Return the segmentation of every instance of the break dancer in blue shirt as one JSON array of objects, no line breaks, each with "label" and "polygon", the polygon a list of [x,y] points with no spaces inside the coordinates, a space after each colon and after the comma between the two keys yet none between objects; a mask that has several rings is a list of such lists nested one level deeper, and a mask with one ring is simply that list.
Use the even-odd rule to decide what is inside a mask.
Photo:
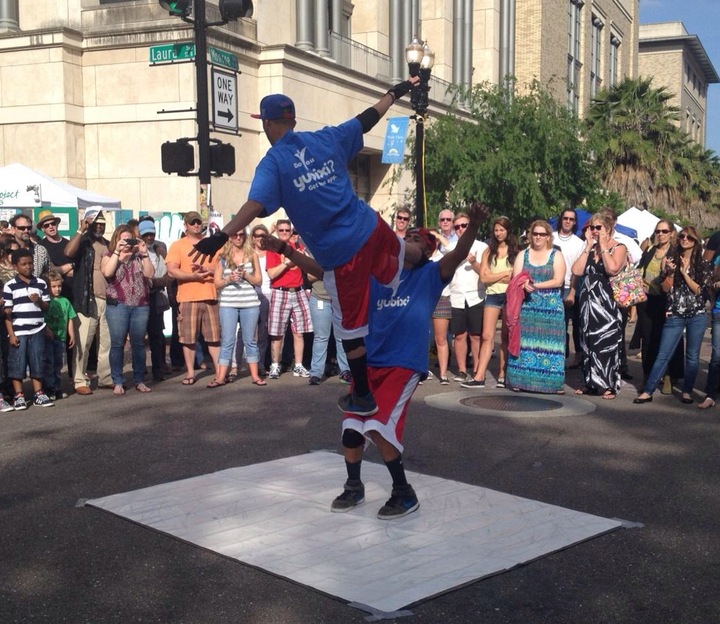
[{"label": "break dancer in blue shirt", "polygon": [[222,231],[195,244],[195,261],[214,255],[224,244],[227,239],[259,217],[269,216],[282,206],[325,274],[324,284],[332,300],[334,323],[346,353],[354,382],[351,392],[339,400],[338,405],[342,411],[364,416],[374,415],[379,410],[368,383],[366,350],[364,338],[368,333],[368,308],[371,277],[395,290],[404,263],[416,264],[422,260],[418,248],[406,249],[405,244],[373,210],[355,194],[346,165],[363,148],[363,135],[372,129],[395,101],[408,93],[419,79],[412,78],[393,87],[376,104],[345,123],[312,132],[295,132],[295,105],[289,97],[279,94],[265,96],[260,103],[261,114],[251,116],[262,120],[264,133],[272,146],[256,168],[248,199],[236,215]]},{"label": "break dancer in blue shirt", "polygon": [[[365,489],[361,477],[361,465],[366,444],[368,440],[376,445],[392,477],[392,496],[378,511],[377,518],[385,520],[400,518],[418,509],[419,503],[416,493],[407,481],[402,458],[403,447],[402,440],[410,400],[420,380],[428,371],[427,337],[430,330],[432,313],[443,289],[453,277],[456,269],[467,256],[474,241],[480,224],[487,219],[487,209],[481,204],[475,202],[468,212],[471,223],[454,248],[438,262],[429,262],[429,258],[435,250],[437,243],[433,235],[425,228],[410,228],[405,235],[406,247],[415,249],[423,256],[419,267],[405,261],[396,290],[371,280],[369,319],[370,331],[367,340],[369,383],[379,408],[375,415],[363,417],[347,412],[343,420],[342,444],[348,478],[341,494],[331,503],[331,512],[347,512],[365,501]],[[313,260],[277,240],[267,237],[266,246],[285,255],[304,270],[322,278],[322,271]]]}]

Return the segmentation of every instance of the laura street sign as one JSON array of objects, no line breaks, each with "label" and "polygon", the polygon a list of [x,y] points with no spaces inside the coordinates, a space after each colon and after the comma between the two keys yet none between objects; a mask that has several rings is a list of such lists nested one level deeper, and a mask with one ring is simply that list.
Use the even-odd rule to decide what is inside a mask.
[{"label": "laura street sign", "polygon": [[195,56],[195,44],[192,42],[184,42],[186,43],[164,44],[166,45],[153,46],[149,48],[149,59],[151,65],[162,64],[168,64],[176,62],[185,62],[194,60]]},{"label": "laura street sign", "polygon": [[235,74],[219,70],[213,67],[212,70],[213,124],[216,129],[223,129],[233,131],[238,131],[237,108],[237,78]]}]

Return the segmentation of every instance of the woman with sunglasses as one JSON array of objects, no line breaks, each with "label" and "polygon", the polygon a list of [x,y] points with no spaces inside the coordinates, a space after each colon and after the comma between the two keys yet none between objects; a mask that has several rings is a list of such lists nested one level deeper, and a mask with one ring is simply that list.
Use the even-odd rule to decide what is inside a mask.
[{"label": "woman with sunglasses", "polygon": [[268,361],[268,353],[269,341],[268,326],[271,294],[270,279],[267,273],[266,266],[266,251],[263,247],[262,242],[264,238],[270,234],[268,228],[262,224],[254,226],[251,233],[253,246],[253,250],[258,258],[262,280],[260,286],[256,287],[256,291],[260,302],[260,313],[257,328],[257,343],[259,354],[259,375],[264,378],[267,374],[266,365]]},{"label": "woman with sunglasses", "polygon": [[565,329],[562,290],[565,278],[565,263],[562,253],[553,247],[551,226],[544,220],[535,220],[527,229],[530,240],[530,246],[516,256],[513,268],[513,279],[518,278],[525,294],[520,310],[519,324],[520,328],[520,347],[518,357],[508,356],[506,385],[516,391],[563,394],[564,390],[565,372]]},{"label": "woman with sunglasses", "polygon": [[[643,385],[647,380],[658,353],[662,332],[666,319],[667,296],[662,287],[663,276],[661,276],[663,263],[668,253],[675,246],[675,226],[670,220],[661,219],[656,225],[654,233],[654,243],[643,255],[638,267],[643,276],[648,300],[637,305],[638,329],[640,339],[642,364],[644,374]],[[683,367],[684,351],[682,338],[668,366],[668,372],[663,379],[662,394],[672,394],[672,379],[679,379],[684,376]]]},{"label": "woman with sunglasses", "polygon": [[604,212],[598,212],[591,218],[585,234],[586,239],[585,248],[572,267],[573,274],[584,278],[578,295],[581,357],[581,366],[585,381],[585,388],[576,390],[576,394],[600,395],[607,400],[615,399],[620,387],[620,353],[623,337],[621,312],[614,299],[609,277],[618,274],[628,261],[627,248],[613,239],[614,229],[612,219]]},{"label": "woman with sunglasses", "polygon": [[652,395],[665,372],[684,331],[686,334],[685,373],[683,380],[681,403],[691,404],[693,400],[691,395],[698,371],[700,350],[707,323],[706,316],[706,304],[711,283],[712,275],[709,263],[703,260],[701,240],[695,228],[689,226],[682,229],[677,238],[678,244],[664,259],[662,267],[662,290],[667,293],[666,319],[661,337],[658,353],[642,392],[633,402],[637,404],[652,402]]},{"label": "woman with sunglasses", "polygon": [[[518,250],[516,238],[512,233],[510,220],[502,215],[493,221],[492,234],[488,242],[488,248],[483,252],[480,271],[480,279],[487,289],[483,313],[483,319],[480,351],[473,378],[461,384],[465,388],[485,387],[485,375],[493,350],[497,323],[505,306],[507,289],[513,272],[513,266]],[[501,347],[499,351],[499,365],[496,387],[504,388],[508,341],[507,324],[503,321],[501,327]]]},{"label": "woman with sunglasses", "polygon": [[219,297],[219,312],[221,328],[221,342],[216,375],[212,382],[207,385],[208,388],[216,388],[225,385],[236,341],[238,322],[241,327],[241,334],[247,361],[253,384],[264,387],[267,382],[260,377],[258,371],[259,354],[256,339],[256,332],[259,316],[260,302],[255,289],[262,281],[258,257],[253,250],[253,244],[248,238],[245,230],[240,230],[230,238],[221,252],[218,270],[215,271],[214,281]]}]

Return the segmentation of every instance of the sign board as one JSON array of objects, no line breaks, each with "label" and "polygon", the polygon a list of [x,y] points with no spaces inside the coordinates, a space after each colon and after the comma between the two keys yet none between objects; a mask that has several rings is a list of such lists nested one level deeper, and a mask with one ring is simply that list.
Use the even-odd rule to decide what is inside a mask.
[{"label": "sign board", "polygon": [[149,59],[151,65],[162,64],[169,64],[177,62],[186,62],[194,60],[195,56],[195,44],[191,42],[169,44],[149,47]]},{"label": "sign board", "polygon": [[215,128],[225,129],[232,131],[238,131],[237,84],[237,75],[212,68],[212,96],[213,102],[212,121]]},{"label": "sign board", "polygon": [[238,58],[234,54],[212,47],[208,47],[211,64],[223,67],[235,71],[239,70]]},{"label": "sign board", "polygon": [[406,116],[402,117],[394,117],[388,118],[381,162],[384,164],[399,164],[403,162],[406,139],[409,121],[409,117]]}]

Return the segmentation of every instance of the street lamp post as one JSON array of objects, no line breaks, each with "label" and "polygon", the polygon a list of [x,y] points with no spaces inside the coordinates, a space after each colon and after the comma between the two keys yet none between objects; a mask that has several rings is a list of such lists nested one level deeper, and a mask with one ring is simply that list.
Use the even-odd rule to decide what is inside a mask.
[{"label": "street lamp post", "polygon": [[425,169],[424,160],[425,144],[425,124],[429,102],[429,81],[434,61],[434,54],[430,49],[427,42],[422,42],[415,36],[405,50],[410,77],[419,77],[420,81],[411,91],[411,106],[415,113],[414,117],[416,124],[415,159],[416,203],[415,217],[417,225],[422,227],[426,225]]}]

